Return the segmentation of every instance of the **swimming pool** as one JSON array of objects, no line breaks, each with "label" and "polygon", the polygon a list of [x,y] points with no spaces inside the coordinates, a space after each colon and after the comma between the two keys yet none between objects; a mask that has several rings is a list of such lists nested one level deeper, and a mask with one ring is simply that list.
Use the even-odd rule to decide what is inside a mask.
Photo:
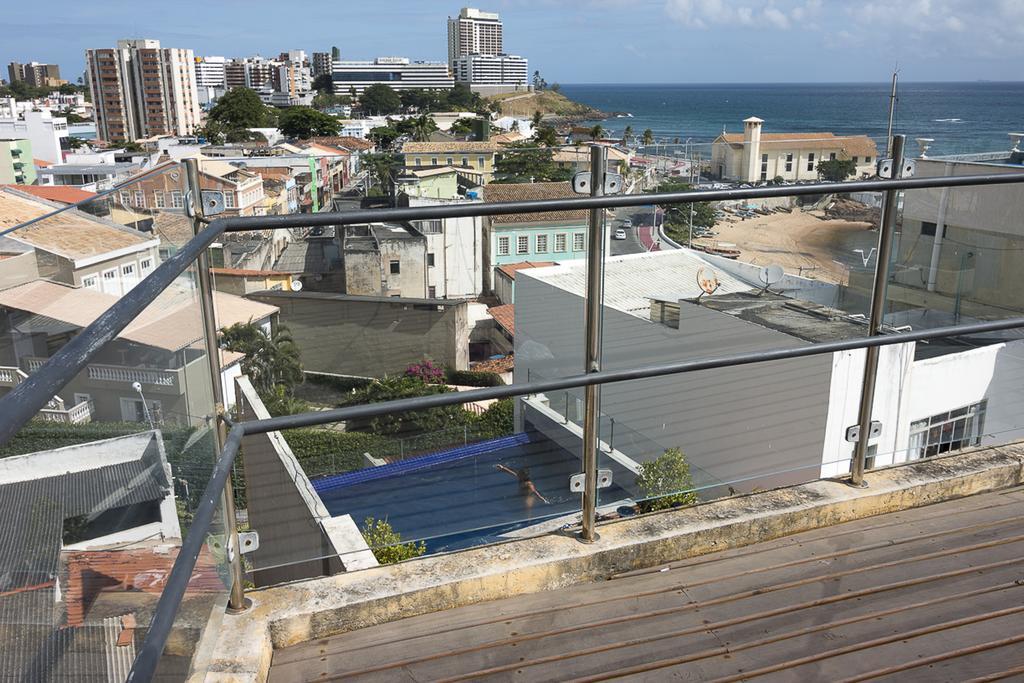
[{"label": "swimming pool", "polygon": [[[361,527],[366,517],[386,519],[405,541],[425,539],[429,553],[453,550],[500,540],[500,535],[544,520],[580,511],[580,495],[569,492],[569,477],[581,471],[579,458],[541,437],[537,441],[524,438],[505,440],[480,444],[474,455],[463,457],[453,450],[455,460],[445,460],[445,452],[405,461],[404,468],[364,482],[337,478],[332,486],[329,478],[314,480],[314,486],[332,516],[347,514]],[[527,468],[530,479],[550,504],[522,491],[516,477],[496,468],[500,464],[513,469]],[[626,499],[629,495],[615,485],[602,491],[602,500]],[[426,466],[416,466],[423,458],[431,459]]]}]

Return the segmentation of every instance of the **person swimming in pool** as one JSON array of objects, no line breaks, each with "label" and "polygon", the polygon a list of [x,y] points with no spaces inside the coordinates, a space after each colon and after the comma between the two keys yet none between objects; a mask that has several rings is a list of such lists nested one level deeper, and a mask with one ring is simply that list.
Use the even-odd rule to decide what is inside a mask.
[{"label": "person swimming in pool", "polygon": [[527,505],[532,507],[534,496],[542,501],[547,505],[552,503],[540,493],[530,478],[528,468],[512,468],[502,464],[496,464],[495,468],[516,477],[518,481],[520,494],[526,497]]}]

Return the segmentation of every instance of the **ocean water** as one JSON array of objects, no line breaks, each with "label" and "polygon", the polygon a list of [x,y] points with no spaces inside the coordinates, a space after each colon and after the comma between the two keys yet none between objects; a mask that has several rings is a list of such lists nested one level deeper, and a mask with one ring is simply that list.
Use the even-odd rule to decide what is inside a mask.
[{"label": "ocean water", "polygon": [[[891,83],[866,83],[862,84],[769,84],[765,85],[599,84],[562,85],[563,95],[606,112],[629,112],[633,117],[611,118],[600,123],[613,134],[620,134],[630,124],[637,135],[649,127],[660,140],[692,139],[692,143],[708,143],[723,131],[742,132],[742,120],[752,115],[764,119],[764,132],[832,132],[838,135],[865,134],[875,139],[884,150]],[[908,146],[916,156],[917,146],[912,139],[919,137],[934,138],[929,155],[1009,150],[1009,132],[1024,132],[1024,82],[972,82],[968,83],[899,83],[894,132],[908,135]]]}]

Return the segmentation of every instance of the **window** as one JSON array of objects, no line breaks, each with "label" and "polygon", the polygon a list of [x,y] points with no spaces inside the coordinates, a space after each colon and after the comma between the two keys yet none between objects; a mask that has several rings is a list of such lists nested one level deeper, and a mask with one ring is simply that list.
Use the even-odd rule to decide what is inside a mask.
[{"label": "window", "polygon": [[454,164],[454,158],[449,156],[450,157],[446,157],[446,165],[449,166],[453,166]]},{"label": "window", "polygon": [[125,264],[121,266],[122,275],[126,277],[134,277],[135,271],[135,264]]},{"label": "window", "polygon": [[910,423],[909,458],[914,459],[929,457],[970,446],[979,445],[984,426],[984,419],[987,408],[987,400]]},{"label": "window", "polygon": [[82,287],[86,289],[99,290],[99,278],[97,274],[91,274],[82,278]]},{"label": "window", "polygon": [[461,165],[464,167],[468,167],[469,165],[469,159],[467,156],[463,156],[461,161]]},{"label": "window", "polygon": [[134,194],[135,206],[140,207],[145,207],[145,196],[144,192],[140,190],[136,190]]},{"label": "window", "polygon": [[400,260],[390,260],[389,263],[389,272],[392,274],[400,274]]},{"label": "window", "polygon": [[768,166],[768,154],[762,154],[761,163],[760,180],[763,181],[767,180]]},{"label": "window", "polygon": [[835,154],[837,153],[833,152],[829,154],[829,160],[835,160],[837,155]]},{"label": "window", "polygon": [[224,193],[225,203],[225,207],[230,208],[235,208],[235,192],[228,191]]},{"label": "window", "polygon": [[436,157],[432,157],[431,160],[431,165],[433,166],[437,166],[438,164],[438,158]]},{"label": "window", "polygon": [[867,164],[871,163],[872,161],[872,157],[870,156],[865,156],[864,163]]},{"label": "window", "polygon": [[815,155],[814,153],[808,153],[807,160],[807,164],[806,171],[814,171],[814,167]]},{"label": "window", "polygon": [[516,238],[516,254],[527,254],[529,251],[529,235],[518,235]]},{"label": "window", "polygon": [[[877,452],[877,445],[872,444],[867,447],[865,454],[865,470],[869,470],[874,469]],[[854,459],[851,455],[849,467],[849,472],[852,473],[853,469]]]},{"label": "window", "polygon": [[436,298],[436,287],[434,286],[428,286],[428,298]]},{"label": "window", "polygon": [[165,208],[165,196],[163,191],[154,191],[153,195],[154,203],[155,208]]},{"label": "window", "polygon": [[171,204],[172,208],[183,208],[182,192],[179,190],[171,190]]},{"label": "window", "polygon": [[442,221],[439,219],[435,219],[429,220],[420,221],[417,226],[420,231],[424,234],[440,234],[442,231]]},{"label": "window", "polygon": [[162,417],[161,402],[157,400],[147,400],[148,406],[140,399],[121,397],[120,402],[123,422],[146,422],[151,420],[155,423],[162,423]]},{"label": "window", "polygon": [[555,235],[555,241],[554,252],[567,252],[567,235],[564,233],[560,233]]},{"label": "window", "polygon": [[121,294],[120,280],[119,281],[118,272],[116,268],[112,268],[101,273],[101,291],[108,294],[119,295]]},{"label": "window", "polygon": [[921,236],[936,236],[937,226],[935,222],[921,221]]},{"label": "window", "polygon": [[418,157],[415,160],[415,166],[419,167],[422,166],[422,159]]},{"label": "window", "polygon": [[127,206],[130,202],[131,193],[127,190],[123,190],[119,192],[120,197],[120,201],[122,205]]},{"label": "window", "polygon": [[548,239],[548,235],[544,234],[540,234],[536,236],[536,253],[548,253],[549,249]]},{"label": "window", "polygon": [[785,172],[791,172],[793,168],[793,155],[794,154],[790,153],[786,155],[785,162]]},{"label": "window", "polygon": [[585,248],[585,235],[582,233],[573,233],[573,251],[583,251]]},{"label": "window", "polygon": [[506,256],[510,254],[510,238],[507,236],[500,236],[497,240],[497,251],[499,256]]},{"label": "window", "polygon": [[858,162],[858,156],[852,156],[852,162],[855,164],[859,163]]},{"label": "window", "polygon": [[479,169],[483,169],[485,166],[485,157],[483,156],[478,156],[477,163]]},{"label": "window", "polygon": [[152,269],[152,260],[149,258],[140,260],[140,270],[145,273]]},{"label": "window", "polygon": [[435,265],[435,254],[428,251],[427,256],[427,266],[430,267],[434,267]]}]

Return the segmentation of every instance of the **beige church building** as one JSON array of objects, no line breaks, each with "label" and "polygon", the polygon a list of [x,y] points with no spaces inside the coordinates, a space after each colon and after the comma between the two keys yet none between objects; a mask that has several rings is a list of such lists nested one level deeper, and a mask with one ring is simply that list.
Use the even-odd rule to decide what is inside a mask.
[{"label": "beige church building", "polygon": [[839,136],[829,132],[793,133],[762,133],[763,119],[752,117],[743,120],[744,133],[722,133],[712,144],[711,173],[724,180],[753,183],[767,181],[780,177],[787,181],[818,179],[817,166],[820,161],[832,159],[852,159],[856,165],[855,177],[874,176],[878,154],[875,142],[865,135]]}]

